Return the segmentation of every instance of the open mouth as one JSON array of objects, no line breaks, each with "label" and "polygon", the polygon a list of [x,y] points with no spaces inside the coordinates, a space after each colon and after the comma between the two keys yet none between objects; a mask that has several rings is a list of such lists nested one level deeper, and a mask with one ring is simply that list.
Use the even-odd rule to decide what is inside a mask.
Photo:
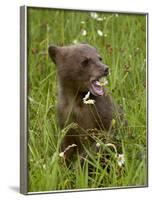
[{"label": "open mouth", "polygon": [[107,77],[100,77],[102,78],[98,78],[91,81],[90,91],[93,95],[98,96],[98,95],[101,96],[105,93],[104,92],[103,86],[107,84],[108,82],[106,78]]}]

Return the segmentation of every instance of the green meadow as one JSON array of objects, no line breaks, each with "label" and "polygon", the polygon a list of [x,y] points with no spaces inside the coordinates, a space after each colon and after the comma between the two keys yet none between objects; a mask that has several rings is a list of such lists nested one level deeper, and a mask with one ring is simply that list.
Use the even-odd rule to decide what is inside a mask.
[{"label": "green meadow", "polygon": [[[86,11],[77,11],[50,9],[28,8],[28,78],[28,182],[28,186],[29,192],[45,191],[66,190],[94,188],[102,188],[136,186],[147,186],[147,144],[146,109],[146,15],[106,13],[102,12],[91,13]],[[102,151],[94,158],[92,153],[88,151],[90,155],[91,161],[86,161],[83,166],[80,163],[78,155],[75,162],[71,163],[70,167],[66,166],[63,158],[59,156],[59,150],[61,141],[69,128],[74,124],[70,125],[63,130],[60,130],[57,121],[56,113],[57,95],[57,87],[56,68],[48,55],[48,48],[50,44],[61,45],[67,45],[84,42],[92,45],[98,49],[103,58],[103,62],[107,64],[110,68],[110,74],[108,77],[108,89],[118,104],[123,107],[124,112],[128,122],[128,127],[125,129],[116,129],[116,136],[120,142],[123,152],[122,152],[125,160],[123,165],[119,166],[114,153],[108,145],[105,147],[111,156],[104,167],[101,162]],[[88,163],[93,166],[93,171],[89,174],[88,167]],[[105,138],[105,141],[100,141],[104,147],[109,139]]]}]

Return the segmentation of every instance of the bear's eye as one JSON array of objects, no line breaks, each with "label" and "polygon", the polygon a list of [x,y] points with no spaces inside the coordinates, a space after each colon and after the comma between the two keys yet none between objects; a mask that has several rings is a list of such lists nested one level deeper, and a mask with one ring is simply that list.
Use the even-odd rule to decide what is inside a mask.
[{"label": "bear's eye", "polygon": [[102,58],[100,57],[98,57],[101,62],[102,60]]},{"label": "bear's eye", "polygon": [[85,58],[81,63],[82,66],[87,66],[89,64],[90,60],[90,58]]}]

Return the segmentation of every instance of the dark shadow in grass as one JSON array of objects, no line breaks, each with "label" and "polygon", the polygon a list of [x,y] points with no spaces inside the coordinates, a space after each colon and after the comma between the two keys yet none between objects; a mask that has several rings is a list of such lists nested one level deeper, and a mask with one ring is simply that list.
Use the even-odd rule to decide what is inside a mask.
[{"label": "dark shadow in grass", "polygon": [[9,186],[10,189],[17,193],[19,193],[19,187],[17,186]]}]

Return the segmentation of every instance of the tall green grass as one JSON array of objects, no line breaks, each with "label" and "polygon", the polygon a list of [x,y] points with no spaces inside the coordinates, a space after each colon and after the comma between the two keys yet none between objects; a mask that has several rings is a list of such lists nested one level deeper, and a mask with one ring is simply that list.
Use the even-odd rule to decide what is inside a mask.
[{"label": "tall green grass", "polygon": [[[145,85],[146,81],[146,16],[131,14],[98,13],[99,21],[91,17],[89,12],[55,10],[49,9],[28,8],[28,148],[29,192],[73,189],[96,188],[127,186],[143,186],[147,184],[146,129],[146,89]],[[105,63],[110,66],[111,74],[109,80],[108,88],[117,102],[122,106],[129,124],[129,128],[117,130],[117,136],[121,143],[125,160],[125,166],[121,168],[117,164],[114,153],[109,150],[111,157],[103,168],[101,161],[102,151],[96,156],[96,160],[90,152],[90,159],[86,161],[84,166],[82,167],[79,161],[79,154],[76,161],[72,163],[70,167],[67,167],[63,159],[59,157],[59,148],[62,138],[66,133],[68,126],[64,130],[60,130],[57,123],[56,112],[57,91],[56,68],[48,56],[48,44],[68,45],[76,42],[86,42],[96,47],[103,57]],[[93,169],[90,175],[88,168],[91,162]],[[97,30],[102,30],[103,36],[98,35]],[[86,35],[82,36],[82,30],[86,30]]]}]

